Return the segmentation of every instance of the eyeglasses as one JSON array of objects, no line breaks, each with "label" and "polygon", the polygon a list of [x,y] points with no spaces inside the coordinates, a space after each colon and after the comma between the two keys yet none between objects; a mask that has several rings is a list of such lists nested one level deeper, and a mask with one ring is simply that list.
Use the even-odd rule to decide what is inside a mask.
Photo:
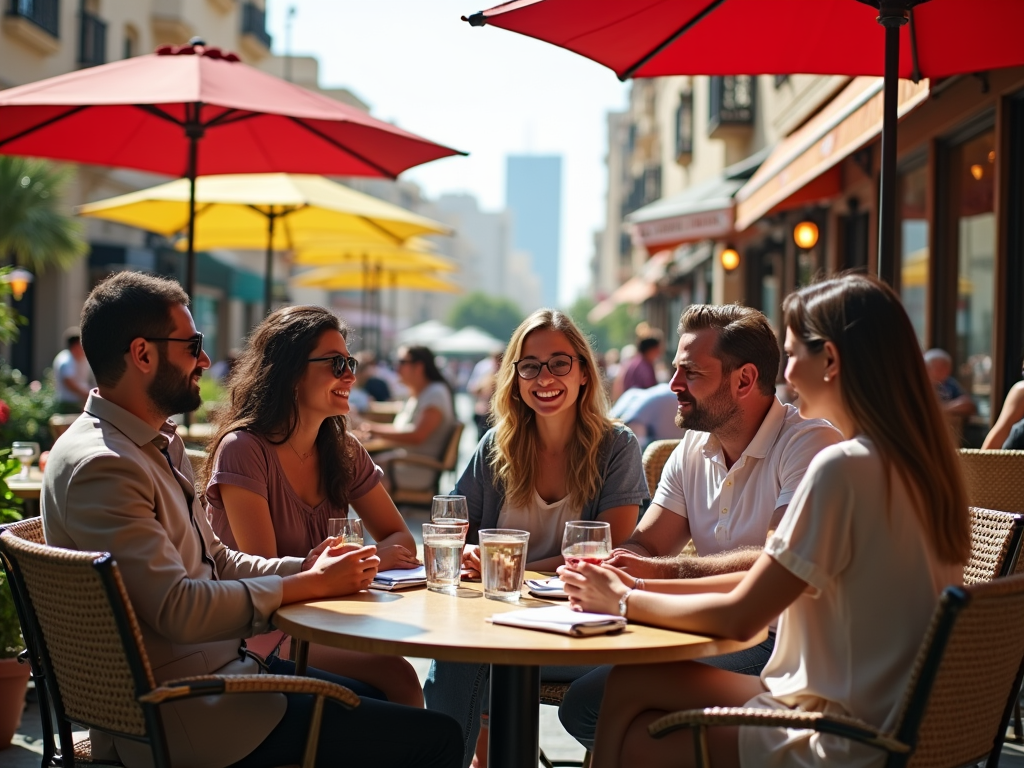
[{"label": "eyeglasses", "polygon": [[307,359],[307,362],[322,362],[331,361],[333,374],[337,378],[341,378],[344,374],[347,367],[351,374],[355,375],[359,364],[357,359],[353,357],[347,357],[343,355],[330,356]]},{"label": "eyeglasses", "polygon": [[142,337],[149,342],[174,341],[172,342],[187,343],[192,345],[191,354],[198,360],[203,351],[203,345],[204,335],[200,332],[188,338],[182,338],[166,337],[160,338]]},{"label": "eyeglasses", "polygon": [[571,370],[575,357],[565,354],[553,355],[547,362],[530,359],[517,361],[512,364],[520,378],[527,380],[531,380],[539,376],[543,367],[547,367],[550,374],[560,377],[567,375]]}]

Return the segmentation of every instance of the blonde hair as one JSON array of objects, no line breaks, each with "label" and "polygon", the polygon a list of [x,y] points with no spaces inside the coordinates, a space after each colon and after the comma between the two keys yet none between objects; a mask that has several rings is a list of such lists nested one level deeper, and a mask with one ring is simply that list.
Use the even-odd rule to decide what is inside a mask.
[{"label": "blonde hair", "polygon": [[785,324],[811,352],[819,352],[828,340],[837,346],[842,367],[841,398],[861,431],[874,443],[885,466],[892,467],[908,488],[921,526],[939,560],[948,563],[966,563],[970,547],[970,525],[965,487],[956,450],[929,379],[913,328],[898,296],[879,279],[862,274],[848,274],[800,289],[784,301]]},{"label": "blonde hair", "polygon": [[599,457],[604,439],[615,423],[607,417],[608,402],[600,380],[600,373],[592,347],[571,318],[554,309],[540,309],[531,314],[513,333],[496,375],[497,383],[492,405],[496,423],[496,435],[489,460],[496,477],[504,487],[506,498],[515,506],[525,506],[530,500],[536,484],[539,464],[538,439],[534,412],[521,398],[514,363],[519,360],[525,340],[534,331],[551,330],[563,333],[575,351],[575,362],[588,377],[588,382],[581,386],[576,404],[575,429],[567,444],[566,483],[572,505],[581,507],[598,494],[602,480]]}]

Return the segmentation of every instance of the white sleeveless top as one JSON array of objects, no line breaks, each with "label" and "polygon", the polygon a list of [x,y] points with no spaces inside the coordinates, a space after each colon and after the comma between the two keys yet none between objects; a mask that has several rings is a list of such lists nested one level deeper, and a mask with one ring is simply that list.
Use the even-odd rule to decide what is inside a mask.
[{"label": "white sleeveless top", "polygon": [[532,562],[560,555],[565,522],[582,519],[583,509],[570,505],[569,495],[549,504],[534,490],[530,504],[523,508],[513,507],[506,498],[498,517],[497,527],[528,531],[530,535],[527,553],[527,562]]}]

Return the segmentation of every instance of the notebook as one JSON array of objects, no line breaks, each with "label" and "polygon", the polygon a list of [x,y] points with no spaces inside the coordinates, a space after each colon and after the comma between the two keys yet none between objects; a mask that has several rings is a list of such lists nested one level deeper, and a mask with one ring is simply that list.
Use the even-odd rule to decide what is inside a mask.
[{"label": "notebook", "polygon": [[520,610],[492,615],[488,620],[492,623],[529,629],[558,633],[578,637],[612,633],[622,631],[627,625],[626,619],[617,615],[580,612],[574,611],[567,607],[559,606],[551,606],[542,608]]},{"label": "notebook", "polygon": [[394,591],[426,585],[426,578],[425,565],[412,569],[395,569],[378,572],[370,586],[371,589],[387,591]]}]

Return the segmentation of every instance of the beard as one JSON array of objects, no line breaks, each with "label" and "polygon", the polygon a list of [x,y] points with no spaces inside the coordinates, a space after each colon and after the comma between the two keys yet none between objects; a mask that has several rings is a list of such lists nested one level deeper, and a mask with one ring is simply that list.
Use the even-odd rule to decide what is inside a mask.
[{"label": "beard", "polygon": [[202,402],[201,396],[191,381],[197,370],[201,373],[201,369],[194,369],[184,374],[164,357],[160,357],[155,377],[147,389],[147,394],[161,415],[169,416],[174,414],[191,412],[199,408]]},{"label": "beard", "polygon": [[727,378],[714,393],[700,402],[688,394],[679,394],[678,399],[691,405],[689,412],[685,414],[678,410],[675,416],[675,423],[679,428],[705,432],[713,432],[720,429],[735,417],[739,412],[739,407],[732,399],[730,395],[730,385]]}]

